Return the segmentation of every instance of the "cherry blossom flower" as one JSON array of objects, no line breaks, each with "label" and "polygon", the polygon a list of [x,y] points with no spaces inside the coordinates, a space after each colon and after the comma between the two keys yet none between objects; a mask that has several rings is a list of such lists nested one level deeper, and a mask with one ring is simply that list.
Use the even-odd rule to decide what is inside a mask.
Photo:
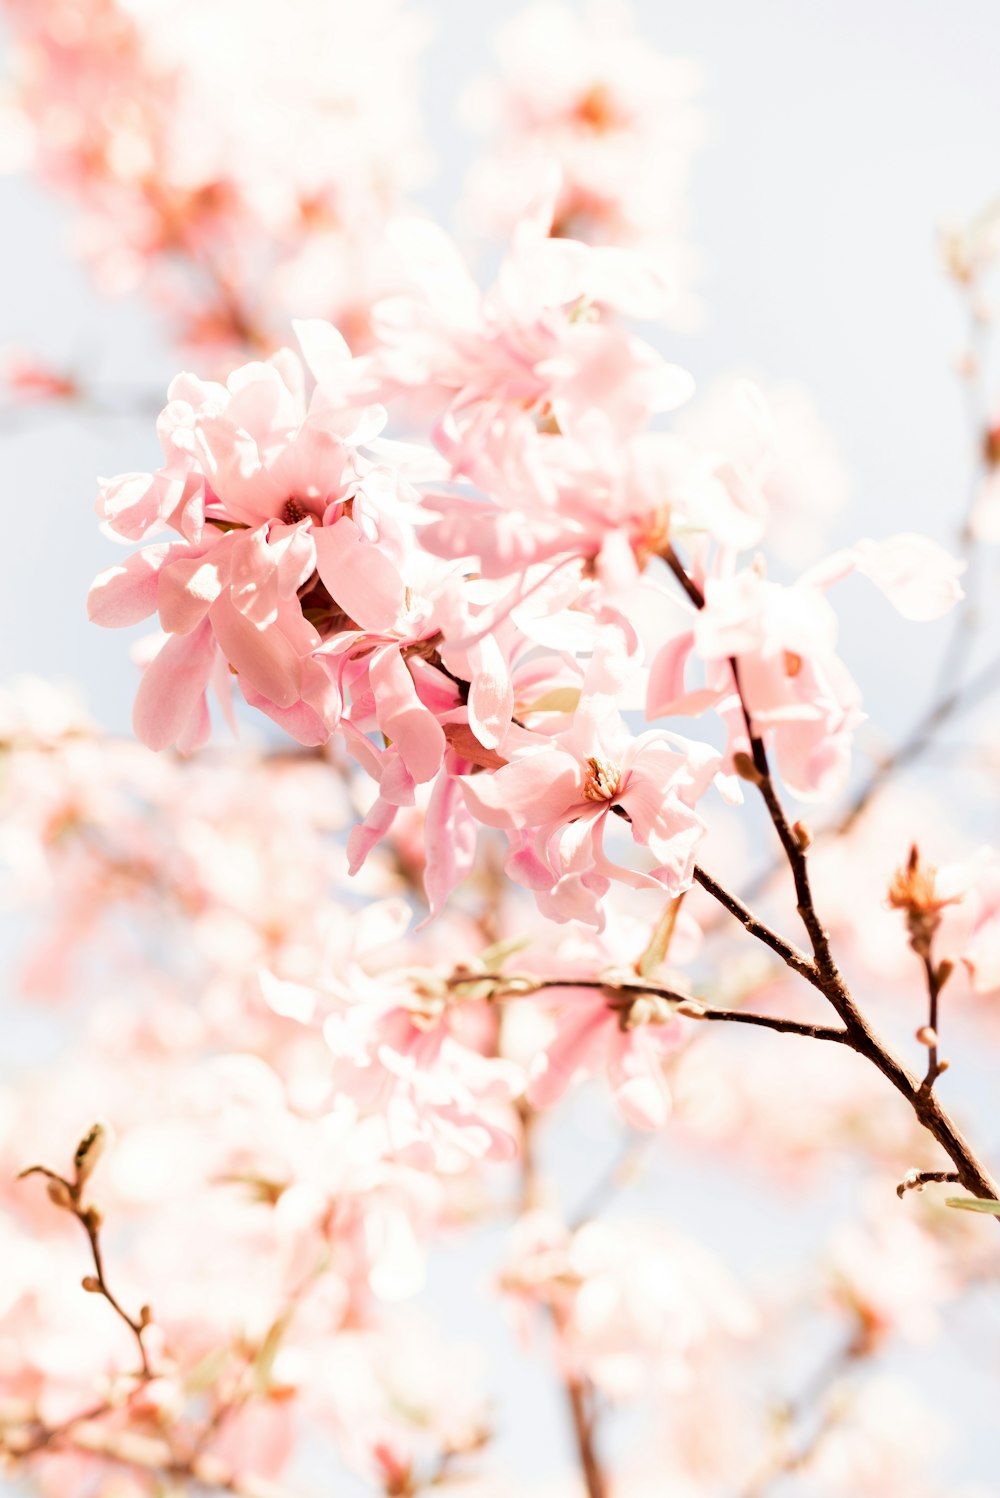
[{"label": "cherry blossom flower", "polygon": [[[628,674],[628,661],[613,641],[595,653],[582,682],[569,726],[543,735],[513,728],[502,745],[509,762],[486,777],[470,775],[464,782],[466,797],[479,821],[509,830],[512,848],[506,866],[511,876],[534,890],[541,909],[556,920],[578,919],[601,925],[600,899],[613,879],[641,888],[658,882],[670,896],[678,894],[691,883],[695,849],[705,827],[694,806],[712,780],[720,761],[709,747],[655,730],[633,739],[614,704]],[[648,874],[613,862],[605,851],[604,840],[612,814],[628,825],[635,842],[650,850],[656,865]]]},{"label": "cherry blossom flower", "polygon": [[[704,607],[691,610],[689,628],[663,647],[651,666],[647,712],[651,718],[702,711],[713,702],[730,718],[731,747],[748,753],[750,745],[736,691],[732,662],[737,663],[739,691],[749,717],[751,732],[772,745],[785,783],[799,797],[826,798],[846,779],[852,733],[862,720],[860,692],[836,653],[837,619],[824,590],[855,570],[870,578],[905,618],[936,620],[960,598],[960,564],[928,539],[903,534],[880,542],[865,541],[816,565],[788,588],[767,579],[760,565],[730,571],[720,558],[717,572],[704,579]],[[707,689],[687,694],[684,682],[685,663],[692,652],[706,662]]]}]

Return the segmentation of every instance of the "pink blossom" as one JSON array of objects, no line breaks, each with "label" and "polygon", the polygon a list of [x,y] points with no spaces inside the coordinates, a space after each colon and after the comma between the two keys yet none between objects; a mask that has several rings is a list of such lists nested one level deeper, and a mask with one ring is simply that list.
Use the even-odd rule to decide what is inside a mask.
[{"label": "pink blossom", "polygon": [[[880,542],[864,541],[819,563],[788,588],[767,580],[761,565],[731,571],[721,553],[703,586],[704,607],[690,608],[688,628],[680,627],[651,664],[646,713],[651,717],[701,712],[714,703],[730,722],[730,749],[750,750],[730,662],[737,664],[740,693],[750,718],[751,731],[772,746],[785,784],[800,797],[829,797],[847,776],[852,733],[862,719],[859,691],[836,652],[838,620],[824,593],[828,586],[855,571],[866,574],[907,619],[933,620],[952,607],[962,593],[957,578],[962,566],[933,542],[903,534]],[[690,654],[698,655],[706,665],[707,688],[688,692],[684,670]]]},{"label": "pink blossom", "polygon": [[[426,32],[420,13],[400,0],[375,0],[361,11],[338,0],[294,0],[282,17],[225,0],[135,5],[113,0],[8,0],[12,85],[5,126],[22,131],[34,168],[77,203],[74,243],[94,269],[101,290],[118,295],[145,285],[184,341],[221,352],[230,363],[249,348],[269,350],[282,341],[288,312],[333,316],[357,342],[366,340],[371,303],[393,287],[392,262],[381,243],[385,220],[426,177],[430,163],[417,101],[414,66]],[[306,262],[314,234],[326,251],[323,277]]]},{"label": "pink blossom", "polygon": [[135,709],[136,732],[151,746],[197,747],[208,734],[205,692],[212,681],[225,692],[219,669],[230,668],[246,697],[306,744],[325,741],[342,712],[344,679],[332,680],[316,653],[336,636],[367,653],[362,641],[381,636],[390,644],[369,665],[377,674],[385,661],[384,691],[376,694],[394,723],[400,711],[391,705],[410,690],[405,665],[394,666],[400,644],[433,633],[426,602],[407,585],[409,493],[394,475],[363,455],[360,445],[376,436],[385,417],[379,408],[346,405],[344,382],[353,379],[345,345],[326,324],[301,325],[303,343],[319,381],[307,404],[301,366],[290,352],[233,373],[225,387],[182,376],[174,384],[159,426],[167,462],[158,474],[117,480],[102,491],[101,510],[110,525],[133,539],[169,524],[184,540],[146,548],[98,577],[91,592],[91,616],[101,623],[124,625],[157,610],[168,637],[144,675]]},{"label": "pink blossom", "polygon": [[[614,704],[630,666],[613,641],[596,651],[584,678],[570,724],[547,734],[513,727],[502,746],[509,763],[488,775],[468,776],[463,781],[467,800],[479,821],[508,830],[511,846],[506,866],[511,876],[533,890],[542,910],[556,920],[576,919],[602,925],[600,901],[614,879],[641,889],[657,883],[674,896],[691,883],[695,849],[705,828],[694,807],[718,769],[718,756],[708,747],[656,730],[633,739]],[[612,861],[604,849],[604,838],[612,813],[629,826],[634,842],[649,849],[656,864],[647,874]]]},{"label": "pink blossom", "polygon": [[607,315],[617,312],[633,318],[650,314],[662,297],[662,277],[637,255],[546,237],[552,196],[544,193],[520,222],[494,288],[482,296],[446,235],[429,223],[407,220],[394,226],[394,239],[414,287],[414,296],[390,300],[378,307],[374,328],[382,347],[375,360],[389,388],[420,389],[425,404],[432,394],[443,412],[435,428],[435,442],[456,473],[486,487],[508,488],[537,466],[551,428],[590,445],[618,440],[640,429],[652,411],[673,409],[689,397],[692,379]]}]

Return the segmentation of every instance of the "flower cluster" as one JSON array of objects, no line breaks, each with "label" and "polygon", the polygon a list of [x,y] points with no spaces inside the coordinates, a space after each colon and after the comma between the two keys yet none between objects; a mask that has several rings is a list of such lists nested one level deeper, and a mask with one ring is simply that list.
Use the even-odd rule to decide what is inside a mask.
[{"label": "flower cluster", "polygon": [[[427,883],[435,910],[472,866],[477,825],[502,828],[509,843],[505,867],[552,919],[603,922],[602,902],[614,881],[679,894],[689,886],[703,823],[699,805],[714,780],[733,797],[733,772],[758,738],[774,751],[786,785],[802,797],[829,796],[845,779],[852,731],[861,719],[858,691],[836,652],[836,621],[826,590],[853,571],[869,577],[907,618],[936,619],[960,597],[959,563],[918,535],[859,542],[783,587],[739,553],[760,540],[768,507],[752,471],[650,423],[689,395],[691,379],[629,331],[623,319],[649,313],[660,298],[660,280],[639,256],[547,236],[552,199],[542,199],[519,226],[495,287],[481,297],[443,234],[424,223],[399,224],[414,289],[375,308],[376,345],[358,359],[328,323],[297,325],[312,385],[291,351],[235,371],[224,385],[178,376],[158,425],[165,461],[154,474],[127,474],[103,483],[98,510],[108,529],[131,541],[173,531],[102,574],[91,592],[91,618],[117,626],[157,613],[164,638],[146,668],[136,703],[135,730],[148,745],[193,751],[207,740],[209,687],[229,713],[230,685],[306,746],[340,735],[379,791],[350,845],[355,869],[418,791],[427,801]],[[648,720],[695,720],[715,708],[726,728],[727,748],[659,726],[635,733],[626,715],[644,707]],[[433,446],[387,443],[381,435],[393,406],[429,425]],[[627,836],[643,851],[639,868],[615,853]],[[685,572],[674,543],[691,553]],[[687,681],[696,663],[705,683]]]},{"label": "flower cluster", "polygon": [[45,178],[73,196],[84,209],[76,237],[105,291],[121,295],[149,278],[153,295],[179,321],[184,341],[227,351],[272,344],[284,308],[316,308],[363,341],[370,302],[392,286],[392,260],[378,249],[385,216],[428,175],[429,161],[414,89],[414,62],[426,32],[422,14],[403,0],[379,0],[361,10],[346,4],[299,0],[284,14],[227,1],[129,4],[122,0],[10,0],[5,6],[14,41],[4,134]]},{"label": "flower cluster", "polygon": [[[0,110],[0,158],[27,147],[40,174],[83,205],[77,232],[105,290],[147,290],[199,361],[172,381],[158,423],[160,466],[100,481],[102,535],[122,548],[88,595],[94,623],[157,628],[136,644],[135,744],[103,734],[71,692],[29,679],[0,690],[0,914],[10,914],[12,1043],[0,1065],[0,1471],[52,1498],[274,1498],[335,1489],[388,1498],[500,1498],[534,1489],[542,1421],[572,1438],[583,1485],[545,1482],[544,1497],[816,1493],[828,1498],[984,1498],[939,1465],[937,1425],[882,1373],[882,1355],[929,1342],[998,1285],[989,1219],[1000,1190],[945,1108],[964,1046],[986,1047],[1000,981],[1000,857],[962,833],[955,807],[888,779],[992,682],[960,671],[982,601],[972,544],[996,533],[1000,438],[988,421],[959,559],[918,533],[821,539],[848,486],[831,440],[799,387],[730,379],[700,392],[669,346],[691,309],[685,178],[699,131],[693,69],[648,48],[616,0],[535,0],[501,32],[498,78],[468,92],[467,110],[493,132],[459,209],[466,228],[508,236],[485,290],[450,237],[411,202],[427,166],[412,70],[430,0],[294,0],[282,9],[227,0],[2,0],[14,39],[12,87]],[[838,603],[870,586],[908,622],[920,671],[938,643],[924,626],[960,605],[928,712],[839,811],[866,705],[842,654]],[[108,410],[87,377],[26,352],[6,359],[10,418],[46,400]],[[947,242],[951,275],[972,296],[997,252],[993,211]],[[647,1424],[610,1474],[610,1423]]]}]

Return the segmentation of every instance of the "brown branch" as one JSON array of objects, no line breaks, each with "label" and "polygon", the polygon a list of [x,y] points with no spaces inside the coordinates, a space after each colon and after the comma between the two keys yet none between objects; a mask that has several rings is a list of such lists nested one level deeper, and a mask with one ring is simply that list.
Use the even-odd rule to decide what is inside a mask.
[{"label": "brown branch", "polygon": [[621,1015],[622,1023],[627,1027],[631,1010],[636,1000],[646,996],[664,1000],[676,1006],[675,1012],[691,1019],[742,1024],[767,1028],[774,1031],[845,1043],[848,1039],[847,1030],[836,1027],[817,1025],[751,1011],[716,1008],[662,985],[646,982],[621,981],[614,979],[562,977],[558,978],[538,978],[520,974],[460,974],[447,979],[449,987],[480,984],[497,985],[488,997],[492,1002],[505,997],[520,998],[537,991],[577,988],[604,992],[609,997],[609,1006]]},{"label": "brown branch", "polygon": [[572,1421],[577,1452],[586,1487],[588,1498],[607,1498],[608,1492],[607,1482],[597,1454],[594,1438],[595,1432],[595,1420],[592,1408],[593,1400],[593,1389],[586,1380],[570,1376],[566,1382],[566,1390]]},{"label": "brown branch", "polygon": [[750,1011],[715,1009],[692,1003],[680,1007],[679,1011],[688,1017],[699,1020],[733,1022],[763,1027],[776,1032],[793,1034],[814,1039],[846,1044],[850,1044],[848,1031],[844,1028],[812,1024]]},{"label": "brown branch", "polygon": [[123,1307],[107,1283],[100,1240],[101,1215],[96,1207],[83,1203],[83,1191],[104,1147],[107,1133],[101,1124],[95,1124],[79,1144],[74,1157],[74,1174],[67,1179],[44,1165],[32,1165],[20,1171],[18,1180],[41,1174],[49,1182],[48,1195],[53,1204],[71,1214],[83,1228],[89,1242],[94,1273],[83,1278],[82,1285],[85,1290],[102,1296],[134,1336],[140,1356],[140,1379],[145,1382],[154,1377],[144,1340],[144,1333],[151,1320],[149,1306],[143,1306],[137,1317],[132,1317]]},{"label": "brown branch", "polygon": [[[908,1102],[922,1126],[930,1132],[954,1164],[959,1182],[979,1199],[1000,1200],[997,1185],[937,1099],[931,1087],[917,1081],[876,1032],[859,1009],[834,959],[828,934],[816,910],[809,878],[807,854],[808,838],[789,823],[774,784],[764,742],[754,733],[752,715],[741,690],[737,659],[731,663],[750,740],[754,783],[758,786],[792,874],[798,911],[808,936],[815,961],[804,971],[800,962],[790,962],[779,946],[769,943],[789,965],[814,985],[826,998],[845,1027],[844,1043],[871,1062]],[[679,581],[687,575],[673,548],[666,548],[665,561]],[[705,606],[701,591],[690,577],[682,586],[697,607]],[[725,907],[731,910],[740,903],[730,896]]]},{"label": "brown branch", "polygon": [[784,962],[812,982],[816,981],[816,968],[809,957],[758,919],[743,902],[722,886],[700,866],[694,866],[694,880],[743,925],[745,929],[782,958]]}]

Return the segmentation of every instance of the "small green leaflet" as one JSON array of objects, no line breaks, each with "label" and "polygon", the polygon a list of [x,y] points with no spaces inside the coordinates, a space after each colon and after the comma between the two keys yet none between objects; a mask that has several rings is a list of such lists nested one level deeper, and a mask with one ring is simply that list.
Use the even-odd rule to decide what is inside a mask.
[{"label": "small green leaflet", "polygon": [[945,1202],[948,1207],[977,1212],[1000,1217],[1000,1201],[989,1199],[948,1197]]}]

